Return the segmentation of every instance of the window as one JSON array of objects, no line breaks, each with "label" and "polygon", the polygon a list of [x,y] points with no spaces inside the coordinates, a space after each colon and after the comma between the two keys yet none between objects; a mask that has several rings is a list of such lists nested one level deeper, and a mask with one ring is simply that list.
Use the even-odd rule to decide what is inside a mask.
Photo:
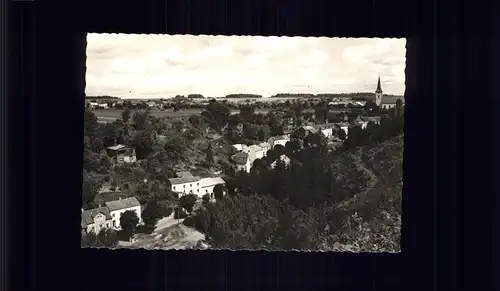
[{"label": "window", "polygon": [[197,193],[199,193],[199,189],[197,189]]},{"label": "window", "polygon": [[184,189],[186,186],[187,185],[183,185]]},{"label": "window", "polygon": [[190,187],[192,187],[192,184],[190,184]]},{"label": "window", "polygon": [[208,189],[205,189],[205,193],[208,193]]},{"label": "window", "polygon": [[199,183],[197,183],[197,186],[199,186]]},{"label": "window", "polygon": [[177,187],[173,186],[173,190],[175,190],[175,188]]}]

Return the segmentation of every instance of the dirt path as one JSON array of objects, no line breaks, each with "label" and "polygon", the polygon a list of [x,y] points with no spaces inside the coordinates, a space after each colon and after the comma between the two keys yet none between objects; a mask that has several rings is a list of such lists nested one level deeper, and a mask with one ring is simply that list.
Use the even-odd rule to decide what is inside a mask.
[{"label": "dirt path", "polygon": [[337,204],[337,208],[345,208],[350,205],[352,205],[356,202],[364,201],[369,194],[372,189],[376,186],[379,181],[379,179],[375,173],[371,169],[367,167],[362,160],[363,149],[361,147],[353,156],[355,163],[357,168],[363,171],[371,179],[367,186],[363,191],[356,194],[352,197],[344,200]]}]

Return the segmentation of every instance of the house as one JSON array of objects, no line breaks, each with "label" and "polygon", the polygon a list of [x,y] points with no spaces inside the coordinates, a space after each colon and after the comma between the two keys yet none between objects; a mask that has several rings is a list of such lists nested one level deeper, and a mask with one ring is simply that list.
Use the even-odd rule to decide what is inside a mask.
[{"label": "house", "polygon": [[200,190],[200,177],[190,175],[192,176],[182,176],[178,178],[170,178],[169,180],[171,184],[171,191],[183,194],[188,194],[190,193],[198,195],[201,193]]},{"label": "house", "polygon": [[321,129],[321,133],[327,138],[332,138],[333,136],[333,126],[331,127],[326,127]]},{"label": "house", "polygon": [[207,177],[209,178],[204,178],[200,179],[199,183],[200,185],[200,192],[198,196],[201,197],[206,194],[209,194],[211,198],[212,197],[214,193],[213,191],[215,186],[220,184],[224,185],[226,183],[225,182],[222,178],[218,177]]},{"label": "house", "polygon": [[92,109],[94,109],[98,107],[100,105],[96,102],[90,102],[89,104]]},{"label": "house", "polygon": [[141,206],[137,198],[133,197],[128,197],[130,198],[126,198],[113,201],[106,202],[105,204],[108,209],[110,214],[112,218],[112,226],[116,229],[121,229],[120,222],[120,218],[122,214],[127,211],[135,211],[139,219],[139,223],[143,222],[142,221],[141,214]]},{"label": "house", "polygon": [[283,146],[290,140],[289,136],[273,136],[275,137],[270,137],[268,140],[268,142],[273,149],[275,145],[279,144]]},{"label": "house", "polygon": [[267,142],[263,142],[258,145],[258,146],[267,152],[270,148],[271,150],[271,145]]},{"label": "house", "polygon": [[273,170],[276,166],[278,162],[279,161],[283,162],[286,166],[290,165],[291,161],[289,157],[288,159],[288,156],[287,156],[283,154],[283,155],[280,156],[278,160],[275,161],[270,165]]},{"label": "house", "polygon": [[127,163],[132,163],[137,161],[136,155],[135,153],[135,149],[124,146],[126,145],[118,145],[112,146],[107,148],[108,155],[114,159],[118,164]]},{"label": "house", "polygon": [[335,125],[337,130],[341,129],[342,130],[346,133],[346,138],[348,135],[348,131],[350,126],[349,123],[338,123],[336,124]]},{"label": "house", "polygon": [[251,166],[251,165],[248,153],[241,152],[231,156],[231,160],[234,162],[237,171],[244,171],[248,173],[250,172]]},{"label": "house", "polygon": [[109,228],[113,227],[113,222],[112,217],[108,208],[106,207],[100,207],[95,209],[85,210],[82,209],[81,226],[82,231],[89,233],[90,232],[99,233],[102,229]]},{"label": "house", "polygon": [[106,109],[108,108],[108,104],[106,103],[100,103],[96,106],[99,108]]},{"label": "house", "polygon": [[246,149],[247,147],[247,145],[243,144],[233,144],[233,147],[238,151],[242,151]]},{"label": "house", "polygon": [[305,131],[306,133],[309,132],[314,134],[318,132],[319,131],[318,128],[317,128],[313,126],[307,125],[302,127]]}]

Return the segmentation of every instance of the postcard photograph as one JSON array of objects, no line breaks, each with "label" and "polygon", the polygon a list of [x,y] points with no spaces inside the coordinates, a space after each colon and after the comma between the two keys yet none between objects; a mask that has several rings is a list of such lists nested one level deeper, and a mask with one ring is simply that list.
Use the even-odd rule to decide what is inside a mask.
[{"label": "postcard photograph", "polygon": [[84,118],[81,225],[81,247],[119,249],[220,249],[243,250],[365,252],[400,252],[402,210],[405,68],[406,40],[393,38],[351,38],[119,34],[89,34],[87,38],[86,80]]}]

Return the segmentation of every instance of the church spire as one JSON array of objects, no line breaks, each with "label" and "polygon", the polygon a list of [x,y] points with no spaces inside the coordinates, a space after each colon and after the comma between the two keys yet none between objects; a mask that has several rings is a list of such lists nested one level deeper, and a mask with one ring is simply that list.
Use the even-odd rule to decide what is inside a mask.
[{"label": "church spire", "polygon": [[378,93],[382,93],[381,85],[380,81],[380,77],[378,77],[378,81],[377,88],[375,92]]}]

